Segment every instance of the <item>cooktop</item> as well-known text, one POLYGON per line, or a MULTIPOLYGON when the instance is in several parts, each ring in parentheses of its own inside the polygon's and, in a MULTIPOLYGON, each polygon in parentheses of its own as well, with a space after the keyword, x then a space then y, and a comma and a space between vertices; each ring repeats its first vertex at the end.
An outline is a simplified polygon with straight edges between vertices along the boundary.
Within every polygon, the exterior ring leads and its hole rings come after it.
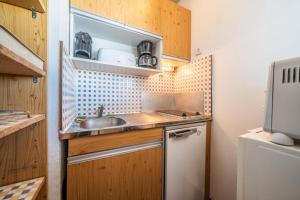
POLYGON ((155 111, 159 113, 171 115, 183 117, 190 117, 202 115, 201 114, 200 112, 189 112, 177 110, 158 110, 160 111, 155 111))

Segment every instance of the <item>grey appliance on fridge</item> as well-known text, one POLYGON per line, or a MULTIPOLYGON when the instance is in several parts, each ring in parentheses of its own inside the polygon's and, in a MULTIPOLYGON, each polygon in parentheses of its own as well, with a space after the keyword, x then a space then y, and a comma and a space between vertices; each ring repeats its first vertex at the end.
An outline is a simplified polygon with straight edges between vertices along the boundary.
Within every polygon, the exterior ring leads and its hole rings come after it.
POLYGON ((287 145, 294 145, 294 139, 300 139, 300 109, 300 57, 297 58, 294 58, 278 61, 273 62, 270 68, 266 108, 266 113, 265 117, 264 130, 272 133, 272 137, 271 141, 278 144, 287 145))

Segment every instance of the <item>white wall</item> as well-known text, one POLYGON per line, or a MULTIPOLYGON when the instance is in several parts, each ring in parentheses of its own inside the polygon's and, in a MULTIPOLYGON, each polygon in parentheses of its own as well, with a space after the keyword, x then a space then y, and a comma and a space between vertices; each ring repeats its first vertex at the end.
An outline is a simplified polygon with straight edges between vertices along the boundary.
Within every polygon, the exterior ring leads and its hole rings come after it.
POLYGON ((291 0, 287 1, 281 0, 181 0, 180 4, 192 10, 192 49, 194 53, 196 48, 200 48, 202 53, 213 53, 213 115, 214 115, 212 140, 211 193, 213 200, 234 200, 236 196, 236 161, 237 139, 239 135, 244 133, 249 129, 261 127, 263 123, 265 92, 267 80, 268 65, 274 60, 290 57, 300 56, 300 26, 299 24, 300 14, 299 10, 300 6, 300 0, 291 0))
POLYGON ((57 200, 61 199, 62 180, 63 176, 62 171, 62 147, 61 143, 58 138, 58 122, 59 86, 59 40, 64 41, 68 46, 68 39, 69 19, 68 12, 69 0, 49 0, 48 15, 48 83, 48 200, 57 200))

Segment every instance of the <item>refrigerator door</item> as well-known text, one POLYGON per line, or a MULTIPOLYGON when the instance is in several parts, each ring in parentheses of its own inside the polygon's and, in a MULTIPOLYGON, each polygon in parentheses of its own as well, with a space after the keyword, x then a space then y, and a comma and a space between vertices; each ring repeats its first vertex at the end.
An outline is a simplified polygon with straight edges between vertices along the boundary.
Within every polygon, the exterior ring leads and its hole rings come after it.
POLYGON ((300 145, 298 144, 292 147, 288 147, 271 143, 271 134, 267 132, 253 132, 246 134, 239 137, 238 150, 238 163, 237 186, 237 200, 300 200, 300 192, 299 188, 300 182, 300 175, 299 171, 300 167, 300 145))
POLYGON ((205 151, 206 129, 205 125, 201 126, 178 129, 166 132, 166 200, 204 200, 205 169, 205 151))

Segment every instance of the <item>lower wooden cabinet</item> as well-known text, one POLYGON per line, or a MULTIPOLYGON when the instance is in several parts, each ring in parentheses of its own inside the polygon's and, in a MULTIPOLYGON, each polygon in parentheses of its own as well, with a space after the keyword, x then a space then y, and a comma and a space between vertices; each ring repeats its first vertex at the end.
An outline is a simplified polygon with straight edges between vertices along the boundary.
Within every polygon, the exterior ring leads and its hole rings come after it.
POLYGON ((162 147, 157 147, 135 152, 86 162, 78 164, 68 165, 68 191, 67 195, 69 200, 161 200, 162 180, 162 147))
MULTIPOLYGON (((69 157, 67 171, 67 199, 70 200, 161 200, 162 194, 163 150, 161 141, 161 137, 159 140, 127 146, 119 147, 115 149, 111 149, 69 157)), ((139 131, 141 136, 143 135, 143 131, 139 131)), ((154 130, 155 132, 163 130, 154 130)))

